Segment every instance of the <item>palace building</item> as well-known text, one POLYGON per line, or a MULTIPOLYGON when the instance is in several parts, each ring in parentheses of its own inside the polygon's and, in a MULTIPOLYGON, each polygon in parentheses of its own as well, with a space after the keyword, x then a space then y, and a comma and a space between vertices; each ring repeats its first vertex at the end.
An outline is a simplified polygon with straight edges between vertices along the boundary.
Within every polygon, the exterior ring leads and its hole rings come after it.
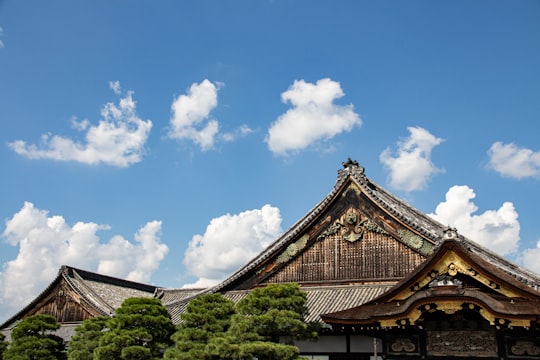
POLYGON ((356 161, 348 160, 338 172, 337 180, 331 191, 302 218, 256 257, 219 284, 209 289, 168 289, 114 278, 67 266, 61 268, 55 280, 31 303, 0 326, 0 330, 7 334, 23 317, 43 313, 54 315, 62 325, 59 333, 68 339, 78 324, 88 318, 99 315, 112 316, 123 300, 129 297, 158 297, 167 308, 176 324, 190 299, 205 293, 220 293, 234 301, 239 301, 253 288, 275 283, 297 282, 307 294, 308 321, 318 321, 323 324, 318 341, 296 341, 302 354, 312 359, 331 360, 398 359, 540 359, 540 276, 509 261, 433 219, 399 199, 366 176, 363 169, 356 161))

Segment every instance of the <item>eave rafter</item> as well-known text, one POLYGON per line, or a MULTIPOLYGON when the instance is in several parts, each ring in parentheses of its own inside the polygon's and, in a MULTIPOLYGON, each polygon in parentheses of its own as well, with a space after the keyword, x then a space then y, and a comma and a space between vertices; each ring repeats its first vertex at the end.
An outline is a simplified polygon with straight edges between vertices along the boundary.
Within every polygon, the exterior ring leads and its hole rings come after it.
POLYGON ((471 277, 480 283, 502 295, 511 298, 519 298, 521 294, 505 284, 498 279, 483 272, 477 270, 478 265, 473 264, 462 257, 456 252, 451 250, 444 254, 440 260, 431 267, 429 271, 419 280, 415 282, 409 287, 404 289, 390 300, 405 300, 421 289, 425 287, 436 278, 442 275, 446 275, 454 277, 458 274, 462 274, 471 277))
MULTIPOLYGON (((441 311, 448 315, 451 315, 459 311, 466 310, 474 311, 481 315, 491 325, 502 328, 513 327, 530 327, 537 319, 540 314, 537 309, 531 309, 531 313, 527 314, 519 314, 502 313, 493 308, 485 302, 479 299, 466 297, 468 298, 442 299, 424 299, 415 303, 402 313, 391 316, 371 319, 372 323, 375 320, 383 328, 388 328, 401 327, 409 325, 422 325, 423 319, 425 315, 437 311, 441 311), (537 313, 532 313, 536 310, 537 313)), ((395 306, 401 306, 398 302, 395 306)))

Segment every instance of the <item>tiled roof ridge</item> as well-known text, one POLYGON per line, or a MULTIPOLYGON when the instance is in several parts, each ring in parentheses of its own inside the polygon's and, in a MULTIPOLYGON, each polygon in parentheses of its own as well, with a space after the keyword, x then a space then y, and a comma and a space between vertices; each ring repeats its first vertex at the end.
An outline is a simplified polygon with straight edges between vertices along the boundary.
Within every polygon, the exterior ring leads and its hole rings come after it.
POLYGON ((403 200, 395 196, 365 175, 363 166, 354 166, 339 170, 340 177, 346 177, 350 175, 361 187, 362 191, 368 195, 371 199, 389 212, 398 219, 402 221, 429 239, 435 242, 439 239, 445 226, 425 214, 403 200), (429 222, 432 227, 441 232, 439 233, 431 232, 427 230, 411 217, 423 220, 423 222, 429 222), (406 210, 408 214, 404 214, 403 211, 396 210, 396 204, 402 209, 406 210), (412 215, 410 218, 405 215, 412 215))
MULTIPOLYGON (((398 198, 370 179, 364 173, 364 168, 354 164, 350 167, 340 170, 340 177, 352 176, 361 185, 364 192, 369 195, 371 199, 375 201, 405 223, 409 225, 419 232, 435 242, 440 244, 445 232, 449 227, 445 226, 401 199, 398 198), (404 216, 405 214, 399 211, 387 201, 384 197, 388 198, 394 203, 405 209, 407 213, 412 214, 417 221, 411 218, 404 216), (418 221, 427 222, 438 233, 427 231, 418 221)), ((518 265, 495 253, 489 249, 460 234, 459 240, 466 244, 477 252, 489 258, 488 262, 501 266, 501 269, 516 279, 537 290, 540 290, 540 275, 526 269, 518 265)))
MULTIPOLYGON (((309 224, 325 207, 336 195, 350 178, 354 179, 369 196, 373 200, 389 211, 396 217, 410 225, 433 241, 438 237, 434 234, 428 233, 415 223, 398 212, 386 201, 381 198, 371 187, 375 187, 378 191, 383 191, 390 198, 418 216, 422 216, 422 213, 384 190, 377 184, 369 179, 364 173, 364 168, 357 164, 359 163, 350 159, 342 164, 344 169, 339 169, 337 179, 331 191, 318 203, 312 208, 275 241, 271 244, 261 253, 244 266, 220 283, 210 288, 206 289, 195 295, 192 298, 202 294, 217 292, 233 282, 246 273, 255 268, 268 258, 273 255, 309 224)), ((431 222, 442 229, 444 226, 431 219, 431 222)))
MULTIPOLYGON (((309 224, 342 189, 349 179, 354 179, 355 183, 359 185, 364 193, 373 201, 385 209, 392 215, 432 241, 436 245, 441 245, 444 232, 449 228, 392 194, 365 175, 365 169, 354 160, 349 159, 342 163, 343 168, 338 170, 338 175, 335 185, 329 193, 283 234, 258 255, 245 265, 220 283, 212 287, 202 290, 198 293, 177 302, 181 303, 202 294, 218 292, 258 266, 277 252, 309 224)), ((513 263, 485 248, 475 242, 460 235, 461 241, 467 244, 478 252, 487 256, 495 264, 501 266, 503 270, 518 280, 536 289, 540 289, 540 278, 535 274, 513 263)))
POLYGON ((144 283, 137 282, 130 280, 123 279, 118 277, 102 274, 66 265, 62 265, 61 269, 66 269, 68 272, 70 268, 75 271, 80 275, 82 279, 95 280, 95 281, 108 283, 108 284, 131 288, 151 293, 155 292, 159 287, 152 285, 144 283))
POLYGON ((87 302, 94 305, 95 309, 99 311, 102 315, 109 316, 115 311, 114 307, 109 304, 90 287, 86 284, 84 280, 78 272, 81 269, 72 268, 68 266, 64 265, 61 269, 65 280, 69 283, 74 291, 75 291, 87 302), (73 274, 70 277, 70 271, 73 274), (88 296, 89 293, 94 296, 88 296))
POLYGON ((529 286, 538 291, 540 291, 540 275, 533 272, 523 267, 518 265, 495 253, 493 251, 478 243, 469 239, 463 235, 459 235, 458 241, 462 242, 470 251, 478 255, 481 255, 487 262, 500 267, 500 269, 517 280, 529 286))
POLYGON ((30 302, 19 311, 1 324, 0 325, 0 329, 4 328, 9 324, 16 320, 19 316, 21 314, 34 305, 40 300, 40 298, 56 285, 58 281, 62 278, 64 274, 63 275, 62 267, 58 272, 56 276, 46 288, 42 291, 30 302))
MULTIPOLYGON (((258 255, 245 265, 230 276, 215 286, 205 289, 191 297, 178 301, 178 303, 182 303, 186 300, 192 299, 203 294, 218 292, 225 287, 236 280, 247 272, 256 267, 269 257, 276 253, 279 249, 313 220, 313 218, 321 212, 326 204, 331 201, 347 179, 347 176, 341 176, 341 174, 338 170, 338 178, 334 186, 328 195, 327 195, 284 233, 279 237, 258 255)), ((175 303, 171 303, 167 305, 175 305, 175 303)))

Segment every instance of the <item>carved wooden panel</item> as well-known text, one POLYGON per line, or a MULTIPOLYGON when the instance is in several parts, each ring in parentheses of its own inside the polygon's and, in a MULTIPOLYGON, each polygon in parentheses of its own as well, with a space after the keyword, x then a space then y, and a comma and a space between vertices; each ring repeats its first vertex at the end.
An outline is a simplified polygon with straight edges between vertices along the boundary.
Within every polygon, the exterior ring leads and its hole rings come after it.
POLYGON ((540 359, 540 339, 532 337, 527 338, 525 337, 506 337, 505 341, 506 345, 506 349, 508 358, 517 359, 540 359))
POLYGON ((398 336, 390 335, 387 338, 387 353, 391 355, 420 355, 420 337, 417 335, 398 336))
POLYGON ((337 232, 321 238, 309 246, 284 267, 272 275, 267 281, 273 283, 291 282, 308 283, 385 280, 394 280, 408 274, 423 261, 423 257, 406 246, 385 234, 367 230, 363 230, 361 239, 350 241, 350 232, 337 232))
POLYGON ((78 294, 73 291, 65 284, 62 282, 50 290, 38 304, 37 303, 32 313, 27 315, 47 314, 56 318, 58 322, 64 323, 67 322, 79 322, 97 315, 97 313, 89 312, 90 306, 86 305, 84 299, 81 299, 78 294))
POLYGON ((428 356, 444 356, 467 357, 496 357, 498 352, 495 331, 427 331, 426 348, 428 356))

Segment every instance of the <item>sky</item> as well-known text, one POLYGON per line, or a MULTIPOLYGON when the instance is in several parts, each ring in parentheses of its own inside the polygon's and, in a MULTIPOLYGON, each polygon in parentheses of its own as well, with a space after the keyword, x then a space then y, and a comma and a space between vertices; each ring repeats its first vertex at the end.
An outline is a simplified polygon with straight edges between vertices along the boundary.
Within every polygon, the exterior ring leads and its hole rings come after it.
POLYGON ((540 222, 537 215, 540 201, 540 2, 531 0, 426 1, 298 0, 74 1, 0 0, 0 269, 0 321, 9 318, 43 291, 64 265, 170 288, 203 287, 215 284, 245 264, 302 217, 333 189, 341 163, 350 157, 365 167, 367 176, 413 206, 513 262, 540 274, 540 222))

